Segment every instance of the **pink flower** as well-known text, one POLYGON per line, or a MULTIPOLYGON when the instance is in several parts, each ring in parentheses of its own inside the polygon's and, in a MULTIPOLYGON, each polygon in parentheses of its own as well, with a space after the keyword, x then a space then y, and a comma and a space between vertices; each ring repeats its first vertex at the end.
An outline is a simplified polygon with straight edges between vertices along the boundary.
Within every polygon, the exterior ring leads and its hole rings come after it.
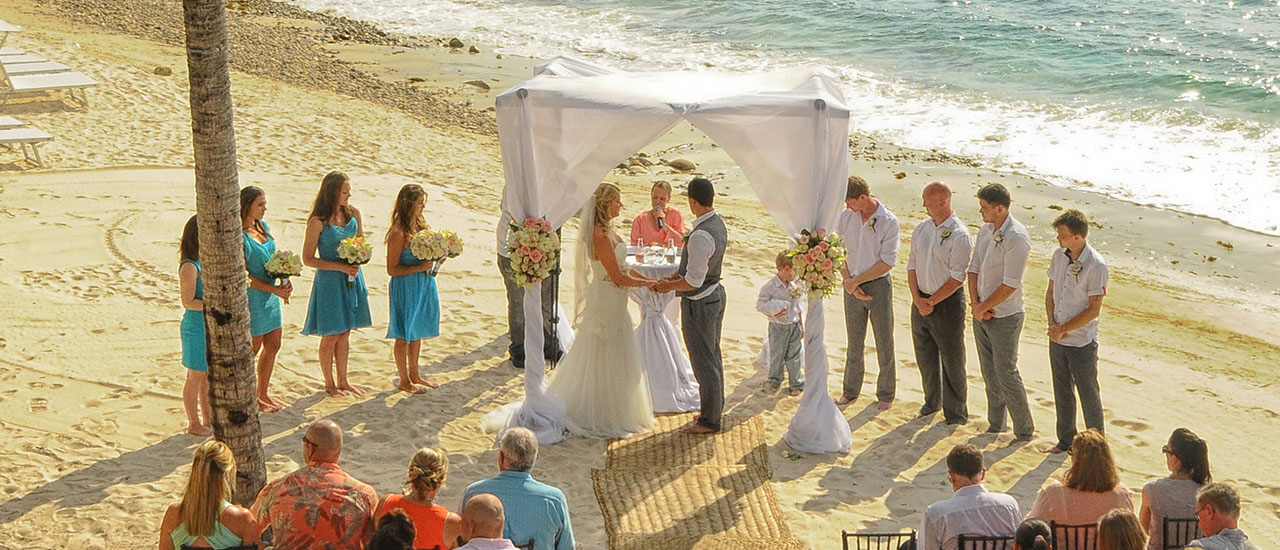
POLYGON ((821 265, 824 270, 831 270, 833 266, 832 261, 828 259, 823 261, 821 265))
POLYGON ((519 255, 530 256, 531 254, 531 250, 529 246, 521 246, 518 251, 519 255))
POLYGON ((824 252, 828 250, 829 246, 828 242, 824 241, 823 241, 818 244, 818 249, 824 252))
POLYGON ((530 259, 535 262, 540 262, 544 258, 544 254, 541 250, 537 249, 533 249, 529 254, 530 259))
POLYGON ((815 258, 811 255, 807 254, 803 257, 806 263, 811 265, 815 263, 815 258))
POLYGON ((819 229, 816 234, 817 237, 821 239, 826 237, 827 232, 826 229, 819 229))
POLYGON ((551 225, 547 220, 544 219, 540 221, 540 223, 541 229, 548 232, 552 230, 551 225))
POLYGON ((820 281, 819 280, 819 276, 815 273, 810 273, 804 278, 808 281, 812 283, 820 281))
POLYGON ((538 221, 533 218, 527 218, 524 222, 524 227, 529 228, 533 228, 538 226, 538 221))

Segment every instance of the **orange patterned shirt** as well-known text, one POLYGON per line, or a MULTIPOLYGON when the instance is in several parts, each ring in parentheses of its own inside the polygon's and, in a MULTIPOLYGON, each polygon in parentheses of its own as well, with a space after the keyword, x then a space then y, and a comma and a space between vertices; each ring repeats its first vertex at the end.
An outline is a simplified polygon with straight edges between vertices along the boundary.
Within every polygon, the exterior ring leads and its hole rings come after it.
POLYGON ((373 488, 349 475, 336 464, 325 462, 311 462, 294 472, 268 483, 259 494, 251 509, 265 534, 269 527, 273 532, 274 547, 278 550, 309 549, 337 550, 342 549, 362 549, 374 532, 373 516, 378 504, 378 496, 373 488))

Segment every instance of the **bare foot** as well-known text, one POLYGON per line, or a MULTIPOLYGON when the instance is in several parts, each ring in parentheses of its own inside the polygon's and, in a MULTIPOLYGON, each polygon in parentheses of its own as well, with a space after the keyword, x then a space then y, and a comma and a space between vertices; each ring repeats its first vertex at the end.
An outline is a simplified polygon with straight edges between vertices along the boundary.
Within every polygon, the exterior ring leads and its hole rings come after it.
POLYGON ((714 430, 701 424, 696 423, 684 429, 684 433, 697 435, 710 434, 716 433, 714 430))
POLYGON ((886 402, 882 401, 877 403, 877 409, 880 411, 888 411, 891 407, 891 402, 886 402))
POLYGON ((285 408, 286 405, 283 402, 270 397, 265 397, 266 401, 272 406, 279 410, 285 408))
POLYGON ((339 389, 346 392, 349 392, 354 395, 359 396, 364 395, 364 391, 360 388, 356 386, 349 384, 339 384, 339 389))
POLYGON ((436 382, 430 379, 424 379, 420 378, 410 378, 411 383, 416 384, 427 387, 427 388, 434 389, 439 387, 439 383, 436 382))
POLYGON ((797 388, 789 390, 789 395, 793 397, 799 396, 802 395, 803 391, 802 389, 797 388))
POLYGON ((1041 451, 1047 454, 1059 454, 1067 451, 1056 445, 1052 446, 1041 451))
POLYGON ((200 426, 188 426, 186 433, 192 435, 201 436, 205 436, 209 435, 212 431, 207 427, 202 425, 200 426))
POLYGON ((276 412, 280 409, 275 406, 268 401, 260 397, 258 403, 259 412, 268 413, 276 412))
POLYGON ((416 384, 411 383, 409 384, 402 384, 396 387, 400 390, 412 394, 417 395, 422 394, 426 392, 425 388, 416 384))
POLYGON ((850 398, 852 397, 842 396, 835 400, 835 405, 842 406, 847 405, 855 401, 856 397, 850 398))
POLYGON ((340 398, 346 396, 338 387, 334 386, 326 386, 325 390, 331 397, 340 398))

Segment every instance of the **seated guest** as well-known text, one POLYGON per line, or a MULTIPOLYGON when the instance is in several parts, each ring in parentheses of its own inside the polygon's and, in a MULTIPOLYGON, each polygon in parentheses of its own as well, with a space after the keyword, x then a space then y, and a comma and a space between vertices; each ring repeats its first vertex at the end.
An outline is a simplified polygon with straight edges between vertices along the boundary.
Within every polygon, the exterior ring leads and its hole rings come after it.
POLYGON ((291 473, 268 483, 262 489, 252 507, 265 537, 270 529, 275 550, 323 548, 363 548, 374 532, 373 515, 378 505, 378 496, 373 488, 346 473, 337 464, 342 447, 342 431, 332 420, 322 419, 311 423, 303 438, 303 457, 305 465, 291 473))
POLYGON ((182 500, 169 506, 162 521, 159 545, 160 550, 172 550, 186 545, 218 549, 258 544, 259 534, 253 514, 247 509, 229 502, 233 494, 237 470, 232 452, 223 442, 210 440, 197 447, 194 454, 191 472, 182 500))
POLYGON ((1021 515, 1016 500, 1007 494, 988 492, 982 484, 986 472, 981 451, 973 444, 958 444, 950 451, 946 460, 949 478, 955 494, 952 498, 932 504, 926 509, 919 533, 920 544, 923 550, 957 549, 957 539, 961 534, 984 536, 1013 536, 1021 523, 1021 515))
POLYGON ((455 539, 461 518, 443 506, 435 505, 433 501, 445 481, 449 463, 446 455, 442 449, 422 448, 414 455, 409 466, 406 482, 409 490, 406 494, 387 494, 379 508, 379 516, 395 510, 403 510, 411 519, 416 531, 416 536, 411 543, 417 548, 445 547, 444 541, 455 539))
MULTIPOLYGON (((395 509, 379 517, 374 534, 365 548, 369 550, 414 550, 416 531, 413 521, 403 509, 395 509)), ((437 547, 421 547, 424 548, 441 548, 437 547)))
POLYGON ((1068 451, 1071 458, 1071 465, 1063 481, 1051 481, 1041 488, 1026 518, 1071 525, 1092 524, 1108 511, 1118 508, 1134 511, 1129 490, 1119 480, 1112 453, 1105 437, 1096 431, 1091 429, 1075 435, 1068 451))
POLYGON ((1014 536, 1014 550, 1052 550, 1052 535, 1049 524, 1037 519, 1026 519, 1019 526, 1014 536))
POLYGON ((482 493, 472 497, 465 502, 461 521, 462 539, 468 541, 457 550, 516 550, 509 539, 503 538, 505 517, 503 503, 493 494, 482 493))
POLYGON ((672 188, 670 184, 664 181, 657 181, 651 189, 651 200, 652 208, 641 212, 634 220, 631 226, 630 244, 635 244, 640 241, 645 245, 660 245, 665 246, 669 240, 677 246, 682 246, 684 227, 682 217, 679 211, 674 208, 668 206, 672 193, 672 188))
POLYGON ((1197 516, 1201 530, 1206 536, 1191 542, 1188 547, 1203 548, 1214 550, 1258 550, 1257 546, 1250 542, 1242 530, 1238 528, 1240 509, 1240 496, 1236 489, 1223 483, 1206 483, 1197 493, 1197 516))
POLYGON ((1104 514, 1098 521, 1096 550, 1143 550, 1147 542, 1146 537, 1136 517, 1131 510, 1115 509, 1104 514))
POLYGON ((1163 522, 1165 517, 1178 518, 1189 518, 1195 515, 1196 493, 1201 486, 1212 479, 1209 466, 1206 442, 1186 428, 1176 428, 1162 450, 1171 474, 1167 477, 1149 482, 1142 487, 1142 502, 1139 514, 1140 523, 1150 538, 1147 550, 1163 550, 1163 522))
POLYGON ((538 444, 534 434, 526 428, 518 427, 507 430, 500 440, 498 459, 499 474, 492 478, 472 483, 464 492, 462 515, 465 524, 470 498, 483 493, 494 495, 511 514, 501 532, 504 537, 522 546, 532 542, 534 550, 571 550, 575 546, 566 499, 561 490, 534 480, 529 473, 537 458, 538 444))

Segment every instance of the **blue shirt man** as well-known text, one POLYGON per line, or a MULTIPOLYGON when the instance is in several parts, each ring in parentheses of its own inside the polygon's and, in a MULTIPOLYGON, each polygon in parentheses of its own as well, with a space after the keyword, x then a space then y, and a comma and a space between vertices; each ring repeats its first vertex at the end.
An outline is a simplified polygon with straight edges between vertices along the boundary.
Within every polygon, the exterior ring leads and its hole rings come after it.
POLYGON ((488 493, 498 497, 506 514, 503 536, 518 546, 533 542, 533 550, 571 550, 575 547, 567 502, 561 490, 533 479, 529 472, 537 458, 537 439, 528 429, 510 428, 503 436, 499 446, 499 474, 492 478, 475 482, 468 486, 462 498, 464 513, 467 500, 478 494, 488 493))

